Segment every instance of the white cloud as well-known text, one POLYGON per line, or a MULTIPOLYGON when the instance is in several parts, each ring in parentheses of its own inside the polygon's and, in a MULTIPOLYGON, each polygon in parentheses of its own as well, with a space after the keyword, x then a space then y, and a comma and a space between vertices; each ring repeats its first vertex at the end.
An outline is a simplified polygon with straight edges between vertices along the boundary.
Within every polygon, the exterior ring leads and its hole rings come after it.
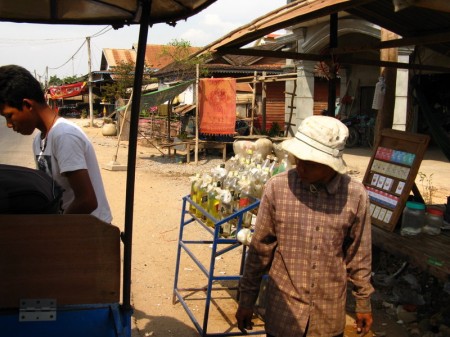
POLYGON ((220 31, 224 34, 239 27, 243 25, 242 23, 228 21, 223 19, 222 17, 217 14, 206 14, 202 22, 205 26, 210 27, 218 31, 220 31))
POLYGON ((180 35, 181 39, 186 40, 184 41, 189 41, 192 46, 200 47, 203 46, 207 45, 211 40, 211 34, 210 34, 206 31, 202 29, 195 28, 191 28, 186 31, 180 35))

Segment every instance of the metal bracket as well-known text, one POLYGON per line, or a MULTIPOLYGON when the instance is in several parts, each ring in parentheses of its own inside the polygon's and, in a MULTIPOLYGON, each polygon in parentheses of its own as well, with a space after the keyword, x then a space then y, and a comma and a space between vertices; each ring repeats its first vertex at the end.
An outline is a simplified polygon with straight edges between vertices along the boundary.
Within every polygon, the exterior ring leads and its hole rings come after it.
POLYGON ((26 321, 30 322, 31 321, 35 322, 40 321, 56 321, 56 299, 20 299, 19 316, 19 321, 26 321))

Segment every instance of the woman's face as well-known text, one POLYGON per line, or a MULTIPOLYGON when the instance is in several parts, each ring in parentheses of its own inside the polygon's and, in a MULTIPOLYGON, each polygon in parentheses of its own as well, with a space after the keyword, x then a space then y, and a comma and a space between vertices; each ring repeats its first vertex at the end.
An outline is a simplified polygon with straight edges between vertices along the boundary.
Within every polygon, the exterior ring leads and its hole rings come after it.
POLYGON ((300 158, 295 158, 296 165, 296 169, 302 181, 310 184, 319 183, 326 183, 330 181, 334 177, 336 173, 332 168, 326 165, 311 161, 307 161, 299 159, 300 158))

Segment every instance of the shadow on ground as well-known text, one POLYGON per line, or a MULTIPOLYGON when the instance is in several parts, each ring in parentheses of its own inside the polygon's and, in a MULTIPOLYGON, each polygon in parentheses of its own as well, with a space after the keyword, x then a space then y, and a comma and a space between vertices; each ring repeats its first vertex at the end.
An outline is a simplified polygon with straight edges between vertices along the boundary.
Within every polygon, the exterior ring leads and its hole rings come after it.
POLYGON ((135 309, 132 319, 136 321, 132 332, 132 337, 162 336, 167 337, 173 336, 194 337, 198 337, 199 335, 197 331, 184 323, 172 317, 164 316, 155 316, 147 315, 145 312, 135 309))

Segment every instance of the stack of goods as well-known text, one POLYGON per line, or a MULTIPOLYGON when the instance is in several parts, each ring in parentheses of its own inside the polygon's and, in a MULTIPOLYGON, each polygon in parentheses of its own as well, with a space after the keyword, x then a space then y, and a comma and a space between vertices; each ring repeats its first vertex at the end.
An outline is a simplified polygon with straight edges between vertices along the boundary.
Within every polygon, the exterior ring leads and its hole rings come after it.
MULTIPOLYGON (((265 184, 269 178, 278 173, 282 172, 291 168, 287 153, 279 163, 277 157, 268 154, 264 160, 260 153, 254 153, 250 148, 245 155, 237 155, 233 157, 228 161, 227 165, 223 164, 202 175, 198 174, 191 178, 191 185, 190 198, 212 217, 218 221, 230 216, 252 204, 252 203, 261 198, 265 184)), ((237 225, 238 218, 236 217, 231 220, 221 225, 220 233, 224 237, 234 235, 237 225)), ((209 226, 214 228, 215 222, 210 219, 201 210, 190 204, 190 212, 203 221, 209 226)), ((243 214, 242 227, 247 228, 251 228, 255 215, 254 209, 253 212, 249 211, 243 214)))

